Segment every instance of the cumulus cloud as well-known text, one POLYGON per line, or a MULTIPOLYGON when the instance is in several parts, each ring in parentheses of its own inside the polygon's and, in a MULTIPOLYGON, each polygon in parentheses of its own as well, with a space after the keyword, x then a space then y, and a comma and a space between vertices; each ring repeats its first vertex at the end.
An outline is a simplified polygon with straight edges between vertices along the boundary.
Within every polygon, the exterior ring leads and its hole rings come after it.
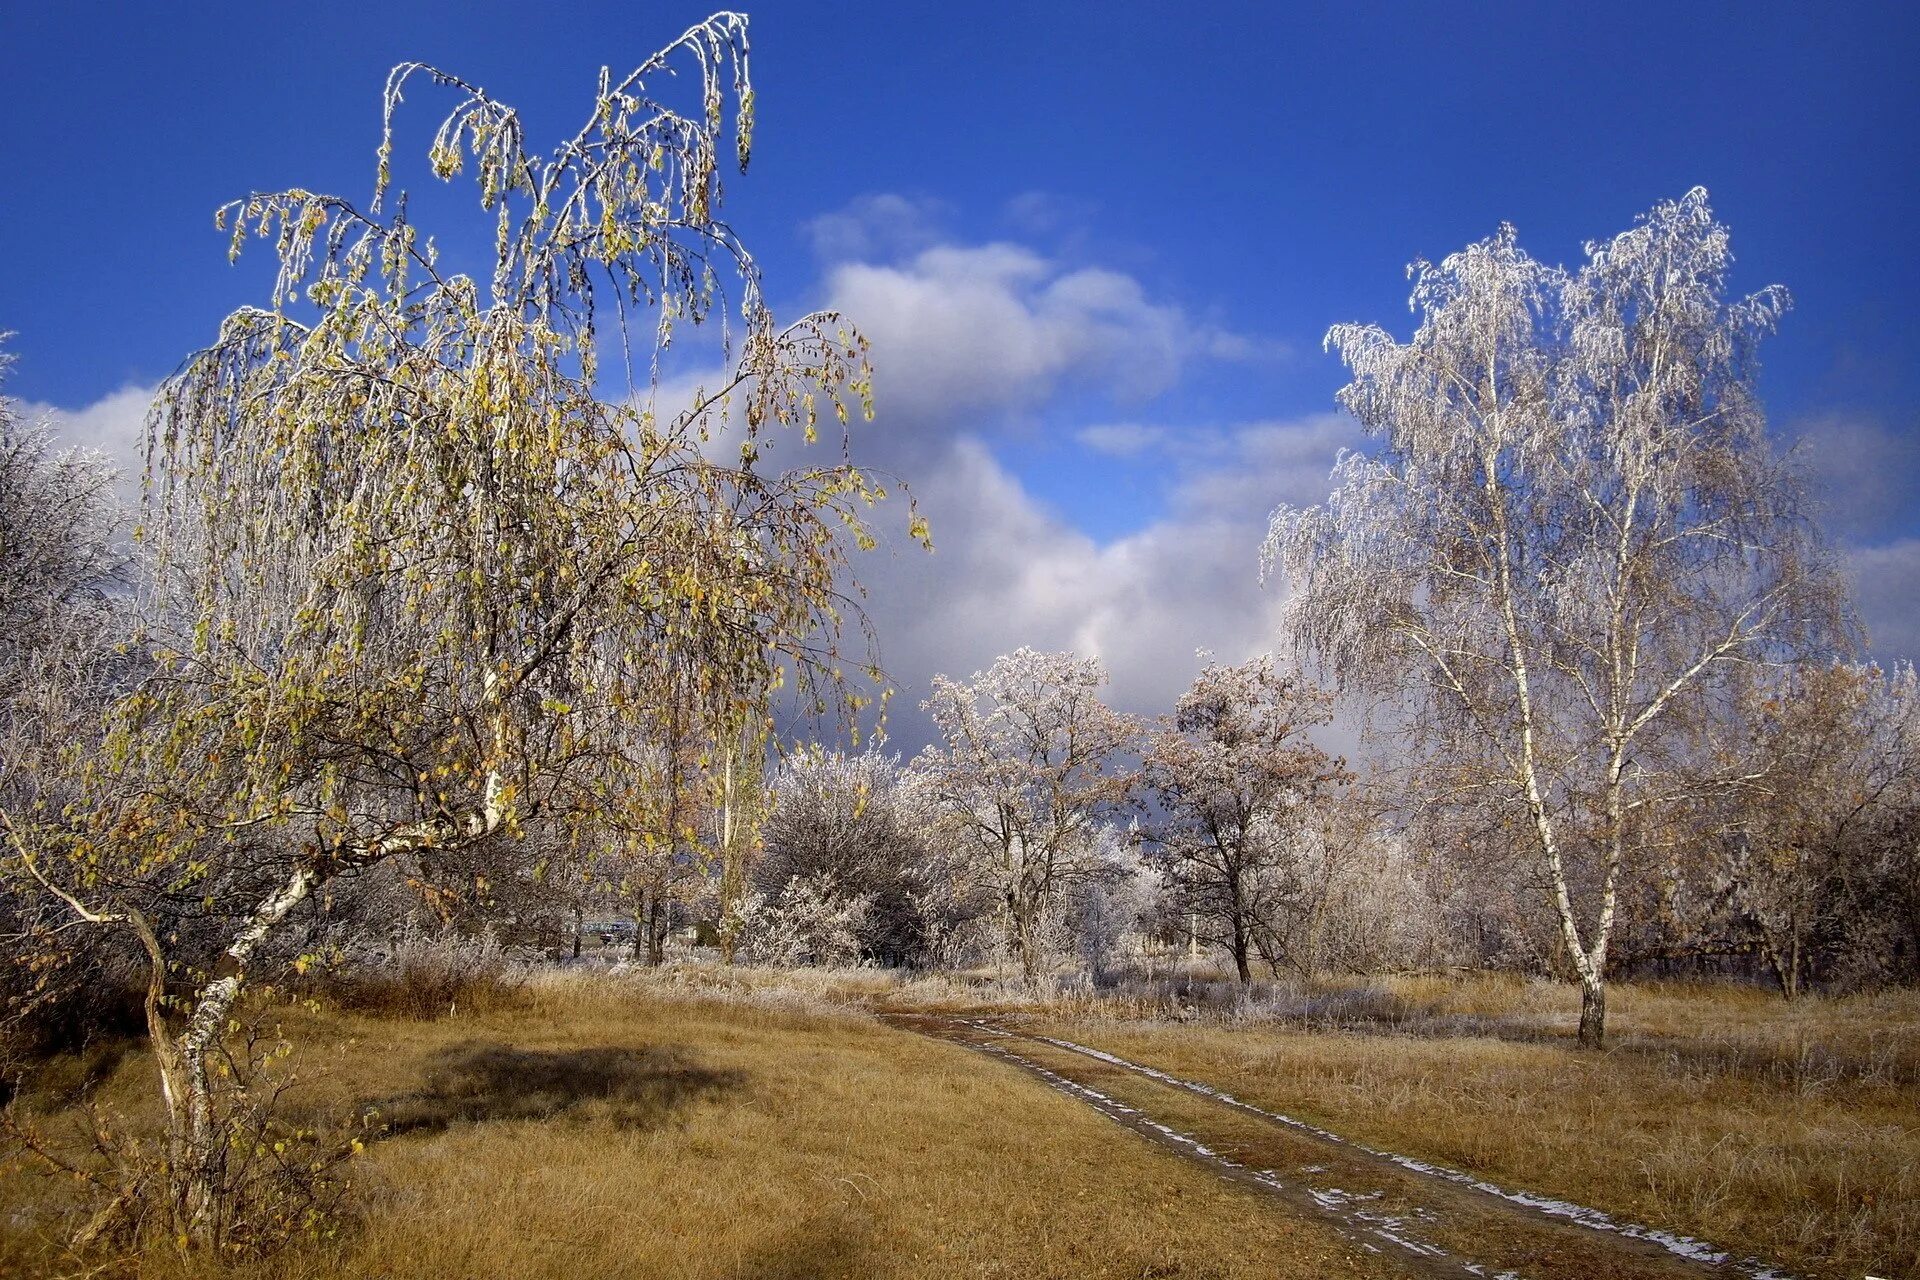
POLYGON ((1847 564, 1854 577, 1860 614, 1868 629, 1873 653, 1884 662, 1920 660, 1920 538, 1905 538, 1880 546, 1856 548, 1847 553, 1847 564))
POLYGON ((62 445, 93 450, 103 454, 118 471, 117 486, 123 501, 133 504, 139 496, 144 465, 145 417, 155 393, 154 387, 128 386, 110 393, 79 409, 64 409, 47 403, 27 402, 21 403, 22 417, 27 422, 44 422, 56 433, 62 445))
POLYGON ((1897 431, 1884 421, 1860 415, 1831 414, 1800 422, 1792 432, 1798 455, 1807 470, 1827 528, 1838 538, 1848 541, 1879 541, 1893 526, 1912 519, 1912 485, 1920 472, 1920 429, 1897 431))
POLYGON ((28 421, 44 421, 57 431, 65 444, 97 450, 118 461, 131 461, 137 466, 143 450, 145 416, 156 390, 152 387, 127 386, 79 409, 65 409, 46 403, 22 402, 23 417, 28 421))
POLYGON ((1282 598, 1258 582, 1257 555, 1264 519, 1242 515, 1167 517, 1103 545, 1047 513, 979 440, 960 436, 915 483, 920 503, 932 520, 937 550, 928 555, 893 549, 859 561, 889 671, 900 683, 908 705, 896 709, 892 733, 907 746, 918 745, 927 732, 913 707, 934 671, 966 676, 1022 644, 1099 656, 1112 674, 1114 700, 1127 709, 1147 713, 1165 711, 1197 671, 1202 647, 1231 661, 1273 646, 1282 598))
MULTIPOLYGON (((930 731, 916 708, 933 672, 967 676, 1022 644, 1099 656, 1113 674, 1115 702, 1140 712, 1165 711, 1199 668, 1198 648, 1235 660, 1273 645, 1281 598, 1259 585, 1258 550, 1271 507, 1322 493, 1336 450, 1354 436, 1345 418, 1194 427, 1148 421, 1062 424, 1060 407, 1068 402, 1144 408, 1203 364, 1267 353, 1272 345, 1197 318, 1177 301, 1155 295, 1132 275, 1100 265, 1067 265, 1026 244, 939 241, 881 261, 869 253, 825 266, 823 304, 846 314, 872 342, 878 421, 856 432, 855 456, 905 476, 932 525, 937 551, 918 553, 895 533, 877 554, 857 559, 886 667, 902 689, 889 723, 897 744, 917 748, 930 731), (1142 513, 1137 530, 1102 543, 1049 511, 997 457, 993 444, 1003 426, 1044 422, 1087 454, 1165 462, 1169 479, 1163 509, 1142 513)), ((862 203, 847 215, 863 225, 905 211, 862 203)), ((1020 202, 1028 218, 1055 211, 1038 199, 1020 202)), ((843 243, 869 249, 840 223, 828 223, 843 243)))
POLYGON ((801 226, 804 234, 821 260, 828 262, 890 260, 931 247, 941 239, 938 228, 947 215, 947 205, 931 198, 916 198, 890 193, 861 196, 842 209, 815 217, 801 226))
POLYGON ((1133 277, 1096 267, 1065 270, 1029 248, 1002 242, 975 246, 941 245, 896 264, 845 262, 829 270, 826 305, 849 316, 873 342, 876 399, 889 420, 919 431, 940 430, 1039 405, 1066 387, 1097 382, 1123 399, 1142 400, 1168 388, 1202 345, 1205 335, 1175 306, 1152 301, 1133 277))
POLYGON ((1208 451, 1177 460, 1182 476, 1173 496, 1177 508, 1187 513, 1226 512, 1239 516, 1265 515, 1278 505, 1309 506, 1327 496, 1329 472, 1341 451, 1357 447, 1363 438, 1358 422, 1345 413, 1330 412, 1292 421, 1266 421, 1247 424, 1221 433, 1217 444, 1208 451))

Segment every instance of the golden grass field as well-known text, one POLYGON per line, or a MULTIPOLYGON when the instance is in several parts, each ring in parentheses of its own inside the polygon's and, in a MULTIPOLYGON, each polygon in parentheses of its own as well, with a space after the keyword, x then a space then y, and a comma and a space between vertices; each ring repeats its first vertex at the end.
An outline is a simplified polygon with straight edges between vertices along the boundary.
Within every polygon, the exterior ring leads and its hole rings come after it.
POLYGON ((1611 1046, 1600 1054, 1577 1050, 1566 1037, 1578 1013, 1575 993, 1560 987, 1483 978, 1475 981, 1403 980, 1392 985, 1412 1032, 1149 1020, 1090 1010, 1035 1015, 1034 1027, 1214 1086, 1384 1149, 1457 1167, 1497 1183, 1565 1199, 1760 1255, 1810 1276, 1920 1276, 1920 1001, 1911 992, 1787 1003, 1765 992, 1738 987, 1621 986, 1611 1002, 1611 1046), (1420 1028, 1462 1017, 1510 1023, 1509 1034, 1436 1034, 1420 1028))
MULTIPOLYGON (((298 1245, 237 1275, 457 1278, 936 1276, 1298 1277, 1392 1275, 1314 1224, 1277 1217, 1260 1199, 1155 1151, 1097 1116, 961 1049, 886 1027, 870 1017, 804 1001, 663 997, 635 984, 587 980, 541 983, 517 1009, 413 1023, 292 1010, 287 1018, 309 1107, 380 1103, 404 1133, 372 1143, 357 1174, 361 1214, 333 1243, 298 1245)), ((86 1274, 87 1266, 48 1247, 27 1208, 61 1191, 16 1159, 0 1184, 8 1226, 0 1243, 0 1274, 86 1274)), ((150 1087, 138 1057, 128 1057, 108 1087, 110 1100, 134 1109, 150 1087)), ((143 1277, 197 1276, 211 1270, 154 1251, 136 1268, 143 1277)))
MULTIPOLYGON (((1399 1274, 1324 1227, 1164 1152, 1000 1062, 884 1024, 866 1008, 995 1010, 1015 1024, 1121 1054, 1378 1145, 1754 1253, 1811 1276, 1920 1275, 1920 1000, 1908 995, 1785 1002, 1758 992, 1724 988, 1621 987, 1614 998, 1614 1047, 1593 1055, 1566 1043, 1574 996, 1556 986, 1489 980, 1399 980, 1372 988, 1362 1017, 1338 1028, 1303 1017, 1192 1013, 1144 998, 1032 1001, 954 981, 903 983, 883 974, 718 974, 710 970, 653 976, 545 975, 501 1007, 420 1020, 289 1005, 276 1011, 294 1045, 295 1103, 316 1116, 376 1106, 389 1129, 352 1165, 354 1213, 331 1240, 307 1241, 221 1274, 283 1278, 343 1275, 411 1278, 936 1276, 1299 1277, 1399 1274)), ((72 1192, 16 1153, 0 1166, 0 1275, 204 1276, 216 1269, 159 1247, 138 1258, 71 1258, 55 1244, 72 1192)), ((132 1051, 113 1065, 102 1099, 137 1121, 149 1104, 148 1064, 132 1051)), ((50 1087, 79 1069, 66 1063, 20 1105, 51 1133, 63 1122, 50 1087)))

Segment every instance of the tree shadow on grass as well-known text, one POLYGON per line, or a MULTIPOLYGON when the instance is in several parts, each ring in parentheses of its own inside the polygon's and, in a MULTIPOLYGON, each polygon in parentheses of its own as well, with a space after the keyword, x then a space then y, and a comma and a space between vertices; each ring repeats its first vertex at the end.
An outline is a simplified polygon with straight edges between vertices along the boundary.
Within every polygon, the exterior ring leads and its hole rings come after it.
POLYGON ((468 1042, 441 1052, 430 1065, 423 1088, 373 1103, 365 1110, 365 1119, 391 1135, 441 1132, 455 1124, 547 1119, 590 1109, 623 1129, 651 1128, 686 1106, 739 1090, 746 1080, 741 1072, 701 1067, 683 1051, 669 1045, 642 1048, 598 1047, 567 1050, 530 1050, 496 1043, 468 1042))
POLYGON ((885 1269, 875 1265, 877 1260, 863 1224, 818 1217, 796 1223, 753 1248, 730 1275, 733 1280, 822 1280, 827 1277, 868 1277, 885 1273, 885 1269))

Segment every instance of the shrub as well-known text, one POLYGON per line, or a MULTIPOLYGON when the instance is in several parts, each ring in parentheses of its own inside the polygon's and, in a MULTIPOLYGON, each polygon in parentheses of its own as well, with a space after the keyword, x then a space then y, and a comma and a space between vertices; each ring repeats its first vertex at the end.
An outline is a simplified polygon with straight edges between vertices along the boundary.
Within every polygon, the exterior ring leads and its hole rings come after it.
POLYGON ((513 959, 490 931, 468 936, 451 931, 426 931, 410 925, 393 942, 388 953, 351 964, 329 976, 320 992, 342 1008, 387 1017, 428 1019, 460 1012, 481 1012, 516 1004, 528 977, 527 969, 513 959))
POLYGON ((860 932, 872 903, 870 894, 844 895, 831 875, 801 876, 788 881, 775 899, 758 893, 749 897, 741 911, 742 954, 750 963, 772 965, 850 965, 859 962, 862 950, 860 932))

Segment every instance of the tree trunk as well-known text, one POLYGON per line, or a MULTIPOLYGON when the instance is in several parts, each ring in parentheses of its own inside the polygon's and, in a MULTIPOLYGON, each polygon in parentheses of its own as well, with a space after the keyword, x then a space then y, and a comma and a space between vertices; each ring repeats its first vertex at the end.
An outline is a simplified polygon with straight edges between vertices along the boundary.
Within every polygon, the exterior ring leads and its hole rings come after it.
POLYGON ((208 1054, 226 1033, 230 1016, 241 992, 252 957, 268 933, 310 894, 321 878, 315 869, 304 865, 295 870, 285 885, 258 907, 246 926, 226 949, 223 958, 232 971, 202 987, 177 1049, 177 1071, 162 1061, 163 1088, 170 1086, 169 1073, 182 1089, 169 1099, 170 1147, 176 1155, 168 1170, 176 1213, 176 1234, 198 1248, 217 1248, 226 1228, 223 1178, 226 1144, 224 1117, 216 1116, 208 1054))
POLYGON ((574 922, 572 945, 572 958, 576 960, 580 959, 582 954, 583 916, 583 910, 580 906, 576 905, 573 912, 574 922))
POLYGON ((1009 897, 1011 944, 1020 961, 1024 985, 1030 992, 1038 989, 1042 961, 1034 909, 1025 904, 1017 904, 1009 897))
POLYGON ((1789 946, 1787 976, 1785 987, 1786 998, 1791 1001, 1797 998, 1801 990, 1804 965, 1804 953, 1797 920, 1794 933, 1789 946))
POLYGON ((1250 990, 1252 981, 1249 957, 1249 942, 1248 935, 1244 922, 1237 917, 1233 923, 1233 936, 1231 949, 1236 969, 1237 980, 1243 989, 1250 990))
POLYGON ((660 895, 656 893, 652 895, 646 923, 646 959, 649 967, 660 967, 664 962, 665 916, 660 895))
POLYGON ((720 885, 719 918, 716 925, 717 940, 722 964, 729 965, 735 964, 742 928, 741 903, 745 896, 745 875, 744 860, 732 852, 725 854, 720 885))
POLYGON ((746 841, 742 839, 741 818, 737 801, 733 749, 729 747, 724 761, 721 821, 720 825, 721 873, 718 889, 719 905, 717 932, 722 962, 729 965, 734 963, 740 929, 740 902, 744 895, 746 876, 746 841))
POLYGON ((1242 875, 1237 863, 1229 868, 1230 907, 1231 913, 1231 951, 1235 963, 1237 979, 1243 991, 1250 990, 1252 978, 1249 963, 1249 932, 1242 875))
POLYGON ((1582 996, 1578 1038, 1579 1044, 1586 1048, 1597 1049, 1603 1047, 1606 1006, 1606 993, 1604 977, 1596 973, 1590 978, 1583 973, 1581 989, 1582 996))

